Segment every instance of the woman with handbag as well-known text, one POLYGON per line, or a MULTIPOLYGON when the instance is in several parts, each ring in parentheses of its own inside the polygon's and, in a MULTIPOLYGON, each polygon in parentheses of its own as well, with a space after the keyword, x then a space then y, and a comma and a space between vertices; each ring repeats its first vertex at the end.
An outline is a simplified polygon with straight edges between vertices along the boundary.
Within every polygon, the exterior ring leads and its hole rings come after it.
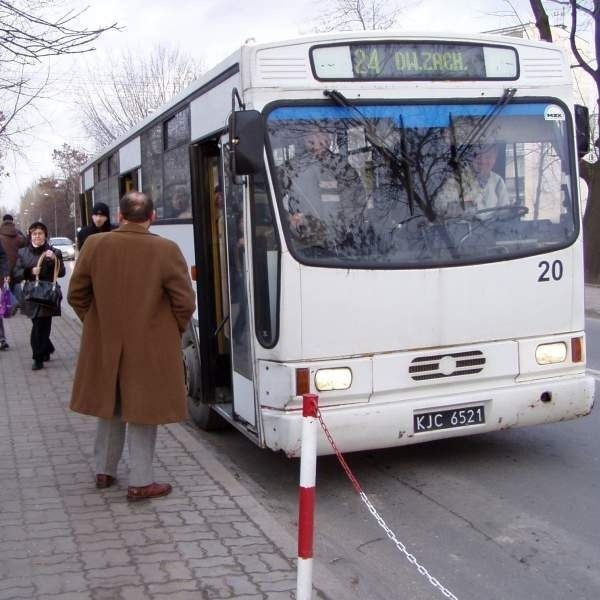
POLYGON ((64 276, 65 269, 61 251, 50 246, 47 241, 48 232, 44 223, 38 221, 31 224, 29 228, 29 243, 24 247, 18 250, 17 260, 14 270, 15 280, 20 281, 24 280, 22 313, 32 319, 32 327, 30 339, 33 359, 32 370, 38 370, 43 368, 43 363, 48 360, 55 349, 50 339, 52 317, 61 315, 60 304, 61 297, 60 289, 56 283, 56 278, 64 276), (54 285, 47 284, 54 281, 54 285))

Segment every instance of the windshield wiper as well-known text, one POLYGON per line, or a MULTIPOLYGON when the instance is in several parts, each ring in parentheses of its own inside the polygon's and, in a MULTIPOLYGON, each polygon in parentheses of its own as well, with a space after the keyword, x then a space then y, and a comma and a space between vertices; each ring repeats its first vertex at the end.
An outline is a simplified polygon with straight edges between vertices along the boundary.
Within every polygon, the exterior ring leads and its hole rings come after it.
POLYGON ((454 173, 459 186, 460 206, 463 211, 465 210, 464 189, 461 170, 459 164, 455 124, 454 126, 453 116, 450 112, 449 117, 449 127, 451 135, 451 143, 450 148, 451 156, 449 161, 454 173))
MULTIPOLYGON (((378 150, 389 160, 391 164, 400 169, 403 177, 405 189, 407 193, 408 203, 410 213, 414 215, 414 206, 415 202, 431 222, 435 220, 435 214, 431 208, 415 193, 410 170, 411 163, 406 150, 406 144, 403 132, 401 136, 399 158, 396 152, 387 145, 385 141, 377 133, 373 131, 373 126, 355 105, 351 104, 345 96, 340 92, 336 90, 324 90, 324 95, 332 100, 340 106, 350 109, 359 116, 353 122, 363 127, 367 141, 378 150)), ((401 126, 403 130, 403 124, 401 121, 401 126)))
POLYGON ((498 116, 503 108, 510 102, 515 95, 517 90, 516 88, 506 88, 502 96, 489 112, 481 117, 469 134, 465 142, 459 146, 457 144, 455 123, 452 113, 449 114, 449 127, 452 138, 450 164, 455 174, 459 187, 459 192, 461 209, 465 210, 464 197, 464 190, 462 174, 460 164, 463 157, 468 150, 482 138, 493 122, 498 116))
MULTIPOLYGON (((324 90, 323 94, 340 106, 350 109, 359 116, 353 122, 363 127, 367 141, 379 150, 390 160, 390 164, 398 168, 404 177, 404 184, 407 194, 410 209, 413 210, 415 201, 427 219, 432 223, 436 222, 436 214, 431 204, 424 201, 414 190, 410 171, 411 163, 406 151, 403 131, 401 138, 400 161, 393 150, 389 148, 383 139, 373 131, 373 126, 357 107, 350 102, 342 93, 336 90, 324 90)), ((459 253, 448 232, 445 224, 436 223, 436 227, 452 258, 459 259, 459 253)))
POLYGON ((502 110, 514 97, 517 91, 517 88, 506 88, 501 97, 488 113, 481 117, 475 126, 469 134, 466 140, 457 150, 457 155, 456 159, 458 163, 470 147, 479 142, 487 131, 493 122, 499 115, 502 110))

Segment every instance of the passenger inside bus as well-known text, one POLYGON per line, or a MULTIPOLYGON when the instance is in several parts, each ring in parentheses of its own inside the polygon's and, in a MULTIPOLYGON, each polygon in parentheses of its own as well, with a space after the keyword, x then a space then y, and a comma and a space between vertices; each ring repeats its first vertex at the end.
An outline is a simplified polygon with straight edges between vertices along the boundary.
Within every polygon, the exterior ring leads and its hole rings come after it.
POLYGON ((493 170, 498 156, 498 146, 494 144, 482 144, 473 147, 470 159, 463 164, 459 163, 452 176, 441 188, 436 203, 436 209, 439 216, 446 217, 455 217, 460 216, 465 212, 470 213, 509 205, 510 201, 504 179, 493 170))
POLYGON ((303 123, 300 135, 300 149, 293 157, 283 165, 279 175, 285 198, 284 205, 287 210, 291 233, 301 245, 326 247, 331 240, 335 240, 338 244, 348 243, 351 236, 355 235, 363 224, 366 207, 366 194, 358 173, 339 152, 334 152, 335 139, 325 127, 321 127, 315 122, 303 123))
POLYGON ((169 202, 168 215, 167 213, 166 218, 176 218, 180 219, 192 217, 190 198, 190 196, 187 190, 175 189, 172 193, 169 202))

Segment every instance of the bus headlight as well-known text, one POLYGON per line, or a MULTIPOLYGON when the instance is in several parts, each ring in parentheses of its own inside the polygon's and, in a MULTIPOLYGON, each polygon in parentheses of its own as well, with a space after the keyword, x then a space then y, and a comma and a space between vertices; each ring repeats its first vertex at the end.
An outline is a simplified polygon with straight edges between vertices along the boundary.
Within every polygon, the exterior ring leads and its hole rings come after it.
POLYGON ((541 365, 565 362, 567 355, 567 345, 563 342, 558 342, 556 343, 542 344, 537 346, 535 354, 537 363, 541 365))
POLYGON ((315 386, 318 391, 347 390, 351 386, 352 380, 352 373, 350 369, 345 367, 340 368, 336 368, 320 369, 315 372, 315 386))

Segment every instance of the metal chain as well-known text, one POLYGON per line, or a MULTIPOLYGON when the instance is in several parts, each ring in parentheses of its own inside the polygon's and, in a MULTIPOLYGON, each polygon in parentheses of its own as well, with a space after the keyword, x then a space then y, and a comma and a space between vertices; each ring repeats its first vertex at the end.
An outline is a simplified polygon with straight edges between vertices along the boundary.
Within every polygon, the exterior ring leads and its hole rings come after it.
POLYGON ((452 600, 459 600, 456 596, 446 588, 421 565, 413 554, 409 553, 405 545, 399 540, 391 529, 387 525, 384 520, 379 514, 362 489, 358 481, 350 469, 346 461, 336 445, 324 421, 320 410, 318 410, 317 415, 322 428, 342 467, 352 484, 354 488, 359 495, 369 511, 373 515, 388 537, 404 555, 409 562, 415 567, 421 575, 428 579, 431 585, 439 590, 443 596, 452 600))

